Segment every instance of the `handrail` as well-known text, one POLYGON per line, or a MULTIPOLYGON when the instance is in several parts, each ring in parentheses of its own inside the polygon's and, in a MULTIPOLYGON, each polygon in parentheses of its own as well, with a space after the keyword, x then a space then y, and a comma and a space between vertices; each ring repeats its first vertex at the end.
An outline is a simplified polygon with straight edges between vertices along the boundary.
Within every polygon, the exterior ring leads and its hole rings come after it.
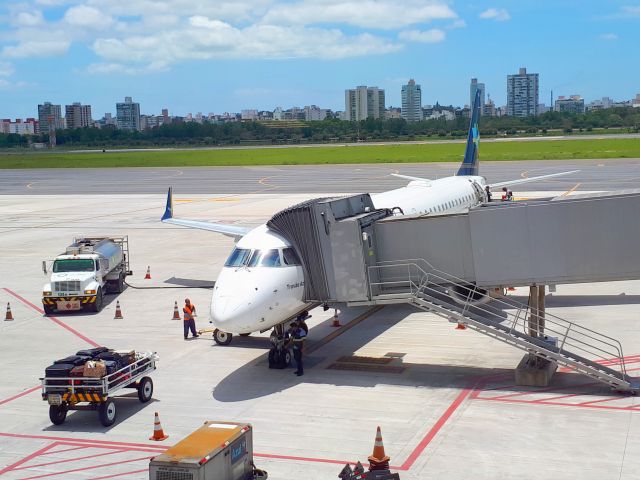
POLYGON ((544 331, 558 338, 556 347, 562 352, 567 347, 581 351, 607 362, 607 366, 618 365, 623 378, 628 378, 621 344, 618 340, 539 309, 532 309, 526 304, 512 300, 507 301, 495 297, 492 303, 502 316, 482 305, 473 304, 471 300, 484 291, 460 278, 437 269, 425 259, 408 259, 395 261, 382 261, 368 267, 369 291, 371 300, 381 295, 382 290, 393 290, 384 295, 387 299, 395 294, 408 294, 419 298, 420 294, 432 296, 442 296, 442 290, 431 286, 452 285, 467 293, 456 307, 460 315, 471 318, 470 315, 480 315, 487 320, 501 323, 509 319, 510 331, 518 331, 521 327, 526 334, 527 329, 538 337, 543 333, 539 323, 526 321, 534 315, 542 320, 544 331), (392 269, 400 269, 399 273, 393 272, 384 276, 392 269), (376 277, 372 275, 374 271, 378 273, 376 277), (373 278, 380 279, 373 282, 373 278))

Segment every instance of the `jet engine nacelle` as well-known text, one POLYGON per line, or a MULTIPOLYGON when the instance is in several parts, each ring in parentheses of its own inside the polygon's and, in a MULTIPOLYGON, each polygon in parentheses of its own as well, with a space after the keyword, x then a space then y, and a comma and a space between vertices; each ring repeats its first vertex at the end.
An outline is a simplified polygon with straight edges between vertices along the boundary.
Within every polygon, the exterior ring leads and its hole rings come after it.
POLYGON ((450 297, 457 303, 463 305, 468 304, 475 306, 486 304, 491 300, 491 295, 486 289, 480 288, 472 284, 461 284, 449 287, 447 291, 450 297))

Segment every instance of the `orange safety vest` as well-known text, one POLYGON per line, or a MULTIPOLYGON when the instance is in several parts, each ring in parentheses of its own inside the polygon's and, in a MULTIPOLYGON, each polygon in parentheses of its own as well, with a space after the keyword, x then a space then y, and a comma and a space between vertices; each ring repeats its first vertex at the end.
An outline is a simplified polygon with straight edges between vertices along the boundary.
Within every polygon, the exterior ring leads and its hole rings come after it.
POLYGON ((195 305, 191 304, 189 306, 185 305, 183 309, 184 315, 184 321, 186 321, 194 319, 193 314, 194 316, 195 310, 195 305))

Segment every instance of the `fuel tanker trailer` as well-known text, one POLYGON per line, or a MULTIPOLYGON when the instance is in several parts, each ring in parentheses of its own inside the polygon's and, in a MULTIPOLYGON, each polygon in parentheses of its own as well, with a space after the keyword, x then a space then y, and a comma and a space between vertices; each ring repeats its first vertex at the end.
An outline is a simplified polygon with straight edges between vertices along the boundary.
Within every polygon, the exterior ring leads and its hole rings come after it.
POLYGON ((96 312, 100 311, 103 305, 104 295, 108 293, 121 293, 125 287, 125 277, 132 274, 129 268, 128 236, 120 237, 86 237, 74 238, 73 243, 66 247, 65 252, 57 256, 52 262, 44 261, 42 265, 45 276, 48 272, 47 265, 51 262, 51 271, 50 282, 44 285, 42 300, 45 313, 50 314, 56 312, 86 310, 96 312))

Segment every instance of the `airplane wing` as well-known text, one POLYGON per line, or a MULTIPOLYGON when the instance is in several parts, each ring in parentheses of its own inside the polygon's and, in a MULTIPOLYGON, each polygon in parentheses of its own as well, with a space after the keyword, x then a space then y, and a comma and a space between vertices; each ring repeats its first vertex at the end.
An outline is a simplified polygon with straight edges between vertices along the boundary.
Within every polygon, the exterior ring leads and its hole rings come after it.
POLYGON ((223 234, 234 238, 239 239, 248 233, 252 229, 245 227, 209 222, 173 218, 172 190, 170 186, 168 193, 166 207, 164 214, 161 219, 162 222, 175 225, 191 228, 211 231, 223 234))
POLYGON ((390 175, 405 179, 414 181, 418 181, 423 182, 429 184, 431 183, 431 180, 424 178, 417 177, 393 173, 390 175))
POLYGON ((558 173, 540 176, 523 178, 504 182, 490 183, 490 187, 492 188, 506 187, 514 185, 527 183, 545 179, 547 179, 567 175, 579 172, 580 170, 571 171, 558 173))

